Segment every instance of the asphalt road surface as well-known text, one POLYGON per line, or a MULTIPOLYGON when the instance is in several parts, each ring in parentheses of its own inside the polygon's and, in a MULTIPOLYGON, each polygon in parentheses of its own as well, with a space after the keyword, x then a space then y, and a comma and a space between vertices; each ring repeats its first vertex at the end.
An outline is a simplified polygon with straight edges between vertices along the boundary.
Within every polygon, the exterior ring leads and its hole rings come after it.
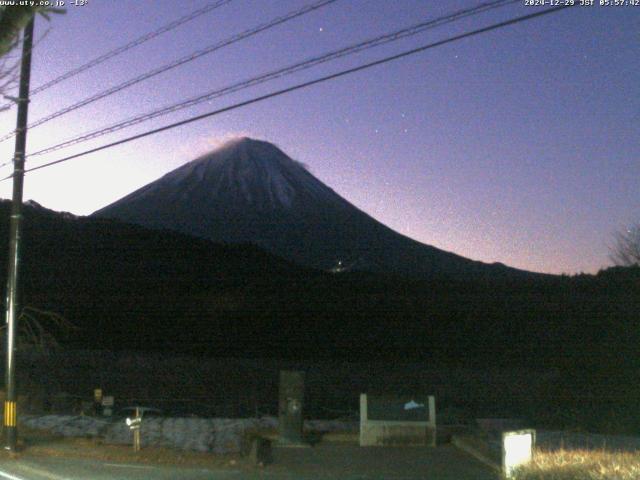
POLYGON ((423 480, 495 480, 500 478, 494 471, 450 445, 433 448, 363 448, 356 446, 333 446, 296 449, 278 448, 274 450, 275 463, 265 468, 248 468, 244 467, 212 469, 131 464, 72 458, 22 455, 19 459, 0 459, 0 480, 140 480, 144 479, 165 480, 295 480, 423 480))
POLYGON ((11 460, 5 460, 0 463, 0 480, 7 480, 140 480, 144 479, 171 480, 182 479, 186 480, 237 479, 242 479, 241 472, 232 470, 222 470, 218 472, 202 469, 196 469, 114 463, 82 459, 52 458, 40 457, 38 458, 23 458, 11 460))

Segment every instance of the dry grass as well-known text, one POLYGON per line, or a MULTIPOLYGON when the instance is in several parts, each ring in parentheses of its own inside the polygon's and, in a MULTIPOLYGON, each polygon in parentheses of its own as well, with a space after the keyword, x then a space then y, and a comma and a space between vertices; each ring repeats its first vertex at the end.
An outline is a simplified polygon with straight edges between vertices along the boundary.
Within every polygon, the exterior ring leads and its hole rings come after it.
POLYGON ((548 452, 538 450, 532 463, 517 470, 514 478, 519 480, 640 480, 640 452, 633 453, 580 450, 559 450, 548 452))

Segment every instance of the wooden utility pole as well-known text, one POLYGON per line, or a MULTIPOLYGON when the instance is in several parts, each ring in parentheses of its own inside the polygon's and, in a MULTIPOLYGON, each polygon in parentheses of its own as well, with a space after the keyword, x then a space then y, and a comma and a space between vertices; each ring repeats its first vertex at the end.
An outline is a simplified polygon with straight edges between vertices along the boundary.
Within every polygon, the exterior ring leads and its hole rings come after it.
POLYGON ((15 149, 14 158, 13 191, 10 224, 9 254, 8 263, 6 309, 7 336, 5 373, 6 377, 6 387, 4 407, 4 415, 5 449, 12 451, 16 449, 17 441, 17 399, 15 373, 15 356, 18 313, 18 287, 19 255, 22 224, 22 202, 27 125, 31 60, 34 26, 33 18, 24 29, 19 90, 15 149))

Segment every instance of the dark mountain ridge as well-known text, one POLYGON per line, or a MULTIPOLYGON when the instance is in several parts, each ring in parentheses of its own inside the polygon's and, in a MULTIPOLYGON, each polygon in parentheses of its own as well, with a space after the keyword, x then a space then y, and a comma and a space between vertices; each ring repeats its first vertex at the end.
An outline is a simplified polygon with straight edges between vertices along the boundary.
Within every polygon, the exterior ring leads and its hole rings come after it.
MULTIPOLYGON (((22 304, 59 313, 79 327, 60 340, 69 348, 152 351, 223 357, 367 359, 403 358, 475 365, 524 364, 567 366, 602 365, 605 357, 617 368, 636 365, 640 330, 636 321, 640 305, 640 269, 613 269, 596 276, 560 277, 529 277, 515 283, 508 278, 462 279, 444 276, 422 279, 361 272, 329 273, 305 269, 268 254, 251 245, 222 245, 170 231, 159 231, 111 220, 63 215, 34 206, 26 207, 21 268, 22 304)), ((0 224, 0 265, 6 265, 8 229, 6 220, 0 224)), ((8 219, 9 202, 1 202, 0 215, 8 219)), ((4 286, 6 272, 0 268, 0 280, 4 286)))

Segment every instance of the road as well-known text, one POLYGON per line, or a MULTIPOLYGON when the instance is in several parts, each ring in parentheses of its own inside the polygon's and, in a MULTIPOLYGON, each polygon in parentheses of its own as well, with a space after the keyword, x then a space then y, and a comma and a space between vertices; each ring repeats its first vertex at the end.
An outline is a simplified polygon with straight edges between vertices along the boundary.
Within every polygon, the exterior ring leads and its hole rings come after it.
POLYGON ((222 470, 215 472, 204 469, 176 468, 161 466, 154 466, 114 463, 82 459, 52 458, 41 457, 35 458, 24 458, 0 461, 0 480, 141 480, 145 479, 170 480, 180 479, 189 480, 210 480, 243 479, 242 472, 238 470, 222 470))
POLYGON ((145 479, 166 480, 339 480, 495 480, 500 477, 494 471, 450 445, 430 449, 418 448, 409 449, 397 448, 363 448, 347 445, 298 449, 274 448, 275 463, 265 468, 248 468, 244 466, 214 469, 160 466, 141 464, 121 463, 63 457, 31 456, 22 454, 21 458, 0 460, 0 480, 141 480, 145 479))

